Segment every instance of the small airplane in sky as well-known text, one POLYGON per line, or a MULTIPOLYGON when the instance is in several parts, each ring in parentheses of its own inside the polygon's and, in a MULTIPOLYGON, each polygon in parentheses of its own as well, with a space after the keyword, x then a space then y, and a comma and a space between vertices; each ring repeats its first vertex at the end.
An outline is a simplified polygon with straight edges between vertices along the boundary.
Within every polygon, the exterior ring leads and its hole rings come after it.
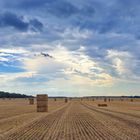
POLYGON ((41 52, 41 56, 42 54, 43 56, 53 58, 52 56, 47 53, 45 53, 41 52))
POLYGON ((38 54, 35 54, 35 56, 42 56, 52 58, 54 57, 52 56, 47 53, 42 52, 38 54))

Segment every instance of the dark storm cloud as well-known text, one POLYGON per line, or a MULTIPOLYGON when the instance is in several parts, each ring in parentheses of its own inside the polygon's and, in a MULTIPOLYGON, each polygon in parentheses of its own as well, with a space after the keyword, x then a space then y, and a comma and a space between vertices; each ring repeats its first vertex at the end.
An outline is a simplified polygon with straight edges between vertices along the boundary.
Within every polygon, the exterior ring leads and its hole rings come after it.
POLYGON ((13 27, 18 30, 23 31, 27 31, 29 26, 29 23, 23 21, 23 17, 20 17, 14 14, 9 12, 6 12, 0 15, 0 25, 1 27, 5 27, 9 26, 13 27))
MULTIPOLYGON (((35 35, 31 36, 31 35, 24 36, 24 40, 21 36, 16 38, 12 37, 8 41, 15 45, 28 46, 32 44, 41 44, 47 42, 49 43, 58 42, 62 44, 70 50, 78 49, 80 45, 86 46, 86 54, 94 59, 108 63, 105 59, 107 50, 114 49, 120 51, 126 51, 130 52, 134 55, 138 56, 140 51, 138 41, 140 37, 140 20, 139 16, 140 8, 138 0, 131 1, 123 0, 124 1, 118 0, 85 0, 87 1, 81 0, 23 0, 15 1, 7 0, 3 1, 5 8, 11 8, 15 13, 19 12, 20 15, 24 15, 30 17, 30 20, 24 22, 24 17, 20 17, 14 14, 11 21, 8 17, 8 21, 3 22, 3 21, 0 15, 0 24, 2 28, 2 23, 6 23, 3 25, 6 27, 10 26, 16 28, 17 30, 24 31, 32 30, 35 31, 44 29, 42 33, 35 35), (93 33, 90 37, 81 39, 77 37, 75 37, 82 33, 79 32, 85 29, 93 33), (79 29, 76 33, 72 39, 70 34, 68 37, 65 32, 67 28, 72 29, 78 28, 79 29), (37 19, 32 19, 32 17, 39 17, 43 21, 44 25, 47 23, 47 27, 43 28, 43 24, 37 19), (65 33, 65 36, 61 36, 61 33, 65 33)), ((5 43, 4 39, 6 38, 0 40, 0 44, 5 43)))
POLYGON ((40 21, 36 19, 32 19, 32 21, 31 19, 29 23, 35 31, 37 30, 41 31, 43 29, 43 25, 40 21))
POLYGON ((16 4, 14 4, 18 7, 25 8, 25 9, 30 8, 34 8, 38 7, 43 6, 48 2, 51 2, 51 0, 21 0, 16 4))
POLYGON ((6 7, 11 8, 17 8, 21 9, 19 8, 23 9, 34 8, 39 7, 44 5, 45 3, 50 1, 51 3, 51 0, 17 0, 19 1, 15 0, 11 0, 13 1, 7 0, 3 0, 0 2, 2 6, 6 8, 6 7))
POLYGON ((33 19, 28 21, 24 21, 24 17, 23 16, 19 16, 13 13, 9 12, 5 12, 5 13, 0 14, 0 27, 13 27, 18 30, 21 31, 27 31, 31 28, 32 28, 36 31, 41 31, 43 27, 43 24, 39 21, 37 19, 33 19))
POLYGON ((42 11, 42 15, 50 13, 48 14, 50 14, 55 16, 59 18, 62 17, 60 18, 70 17, 72 14, 73 16, 78 14, 79 16, 83 15, 84 16, 92 16, 94 14, 95 10, 93 6, 89 4, 79 7, 80 6, 76 5, 70 1, 62 0, 19 0, 18 2, 15 0, 12 1, 6 0, 3 5, 4 5, 5 8, 10 8, 14 10, 16 8, 18 10, 22 10, 35 11, 36 14, 40 13, 40 11, 42 11))
MULTIPOLYGON (((84 77, 88 77, 95 73, 98 75, 101 72, 108 74, 115 80, 115 78, 124 80, 128 81, 140 79, 140 13, 140 0, 0 0, 0 49, 9 49, 14 48, 15 50, 20 47, 27 51, 27 57, 32 57, 31 54, 51 51, 55 53, 59 47, 67 50, 69 54, 77 54, 71 56, 71 58, 68 57, 68 61, 72 60, 79 66, 84 62, 79 59, 76 60, 77 57, 82 57, 87 58, 99 65, 97 68, 89 68, 90 74, 79 69, 72 69, 74 73, 84 77), (11 12, 4 12, 9 11, 11 12)), ((70 77, 59 72, 53 75, 54 74, 47 73, 47 79, 44 73, 45 67, 40 73, 40 75, 35 75, 27 77, 20 76, 15 80, 15 84, 20 82, 29 85, 33 83, 44 82, 46 83, 51 80, 51 82, 58 77, 58 78, 71 79, 70 77)), ((7 57, 2 54, 0 58, 2 62, 0 66, 0 72, 13 73, 25 72, 25 67, 15 63, 15 61, 12 64, 7 61, 7 57)), ((103 80, 102 75, 98 78, 93 75, 92 78, 94 80, 99 79, 103 80)), ((24 57, 20 56, 15 60, 19 61, 22 61, 24 57)), ((86 68, 83 64, 83 70, 86 68)), ((62 54, 62 58, 66 56, 62 54)), ((52 55, 57 56, 52 53, 52 55)), ((11 60, 11 57, 8 60, 11 60)))
POLYGON ((79 9, 78 9, 73 5, 70 3, 66 1, 55 1, 55 2, 47 4, 46 7, 47 7, 47 11, 56 16, 64 17, 68 17, 79 12, 79 9))

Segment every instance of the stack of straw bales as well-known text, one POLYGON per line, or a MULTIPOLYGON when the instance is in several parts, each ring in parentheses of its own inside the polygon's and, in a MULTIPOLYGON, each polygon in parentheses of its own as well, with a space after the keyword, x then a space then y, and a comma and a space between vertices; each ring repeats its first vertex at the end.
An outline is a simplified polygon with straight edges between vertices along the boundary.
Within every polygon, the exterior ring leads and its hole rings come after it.
POLYGON ((34 98, 29 98, 29 104, 32 105, 34 104, 34 98))
POLYGON ((48 112, 48 95, 46 94, 39 94, 41 95, 37 95, 37 112, 48 112))
POLYGON ((98 107, 107 107, 107 104, 98 104, 98 107))
POLYGON ((67 97, 66 99, 65 97, 65 103, 69 102, 68 101, 67 97))

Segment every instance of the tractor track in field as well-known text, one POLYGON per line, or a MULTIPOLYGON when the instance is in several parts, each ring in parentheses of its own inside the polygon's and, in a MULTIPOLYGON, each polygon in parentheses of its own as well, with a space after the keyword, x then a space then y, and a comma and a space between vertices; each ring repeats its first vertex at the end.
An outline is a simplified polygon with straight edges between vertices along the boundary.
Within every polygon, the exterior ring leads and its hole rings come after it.
POLYGON ((91 111, 91 115, 92 114, 97 117, 98 115, 98 120, 102 122, 110 129, 114 130, 114 132, 118 133, 118 135, 127 139, 134 140, 139 140, 140 138, 139 132, 140 130, 140 118, 129 116, 113 111, 113 112, 103 108, 96 107, 92 105, 90 105, 86 103, 81 103, 83 106, 91 111))
MULTIPOLYGON (((138 120, 140 117, 140 115, 135 115, 131 113, 122 112, 118 111, 114 110, 116 111, 110 109, 102 108, 102 110, 109 112, 116 113, 124 115, 126 115, 137 118, 138 120)), ((100 109, 94 105, 94 108, 98 109, 96 108, 100 109)), ((137 111, 136 109, 135 111, 137 111)), ((139 110, 138 109, 138 111, 139 111, 139 110)))
POLYGON ((43 139, 46 140, 112 140, 115 136, 119 140, 119 137, 114 133, 113 135, 110 130, 106 130, 104 126, 97 120, 94 120, 90 114, 84 110, 86 109, 78 103, 72 103, 67 109, 59 121, 56 126, 50 128, 48 132, 46 134, 43 139), (51 133, 54 132, 55 134, 55 136, 51 133))
POLYGON ((34 121, 29 124, 25 125, 25 126, 15 130, 14 131, 3 136, 1 139, 6 140, 27 140, 25 139, 30 140, 41 140, 43 135, 44 135, 44 131, 45 132, 50 129, 48 128, 51 127, 54 122, 58 121, 63 114, 66 109, 68 105, 58 110, 53 112, 54 113, 47 114, 47 115, 42 117, 39 119, 34 121))
POLYGON ((39 119, 41 117, 45 116, 58 109, 64 107, 64 105, 67 105, 64 103, 59 103, 59 105, 55 103, 52 105, 49 104, 49 106, 50 108, 48 113, 37 113, 34 108, 34 112, 33 110, 32 113, 24 113, 19 115, 15 115, 11 117, 6 117, 8 116, 4 117, 6 118, 0 119, 0 140, 1 138, 1 137, 7 133, 8 133, 15 130, 16 129, 20 127, 22 127, 27 124, 30 123, 35 120, 39 119))
POLYGON ((124 115, 126 115, 137 118, 138 120, 140 117, 140 115, 134 115, 130 113, 126 113, 125 111, 125 113, 123 112, 110 110, 108 109, 104 109, 104 110, 109 112, 118 113, 124 115))
POLYGON ((129 116, 126 117, 127 114, 124 114, 113 111, 109 110, 111 111, 107 110, 103 109, 105 108, 99 109, 99 106, 98 108, 94 106, 86 104, 81 104, 83 105, 89 109, 95 111, 99 113, 101 113, 107 116, 110 116, 112 118, 118 119, 118 120, 126 123, 127 124, 131 125, 131 127, 136 127, 140 129, 140 119, 138 119, 133 116, 133 119, 132 116, 127 115, 129 116))
MULTIPOLYGON (((116 129, 111 128, 116 126, 110 125, 108 127, 106 121, 102 120, 102 116, 103 116, 108 119, 113 118, 112 120, 115 119, 119 120, 120 124, 123 120, 122 120, 118 117, 110 116, 110 114, 105 113, 96 109, 92 109, 93 107, 89 105, 75 101, 69 103, 63 107, 53 112, 34 121, 29 124, 28 124, 23 127, 19 128, 14 131, 10 133, 5 134, 1 140, 129 140, 129 136, 126 136, 118 135, 116 129)), ((135 138, 132 140, 136 140, 135 138)))

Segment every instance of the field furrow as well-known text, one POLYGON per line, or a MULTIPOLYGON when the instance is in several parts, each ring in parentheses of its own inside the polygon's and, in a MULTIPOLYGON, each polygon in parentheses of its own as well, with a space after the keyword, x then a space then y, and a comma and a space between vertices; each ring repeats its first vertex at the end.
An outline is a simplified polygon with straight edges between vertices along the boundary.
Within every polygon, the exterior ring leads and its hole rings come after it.
POLYGON ((105 113, 105 110, 101 108, 101 109, 98 108, 94 106, 89 105, 84 103, 84 104, 82 103, 83 106, 90 110, 91 110, 91 114, 106 126, 106 129, 109 129, 117 133, 117 135, 127 139, 136 139, 136 140, 140 139, 139 133, 140 127, 140 122, 139 124, 140 119, 133 117, 132 119, 132 116, 127 116, 127 115, 125 116, 116 112, 116 113, 109 111, 111 112, 106 111, 105 113))
MULTIPOLYGON (((39 117, 38 115, 33 121, 29 120, 29 122, 8 132, 3 134, 1 138, 1 140, 133 140, 139 140, 140 138, 139 134, 140 126, 140 120, 139 118, 132 115, 127 114, 113 110, 112 111, 108 109, 102 108, 103 107, 100 108, 87 102, 73 101, 69 101, 69 103, 62 104, 61 106, 57 107, 57 109, 48 113, 39 113, 39 117)), ((38 114, 37 112, 36 115, 38 114)))
POLYGON ((14 140, 12 139, 16 140, 17 139, 24 140, 26 139, 31 140, 35 140, 42 139, 42 137, 46 134, 44 133, 50 129, 55 122, 59 121, 59 120, 63 114, 66 109, 66 107, 63 108, 57 111, 42 118, 29 125, 26 126, 10 134, 9 134, 2 139, 14 140))

